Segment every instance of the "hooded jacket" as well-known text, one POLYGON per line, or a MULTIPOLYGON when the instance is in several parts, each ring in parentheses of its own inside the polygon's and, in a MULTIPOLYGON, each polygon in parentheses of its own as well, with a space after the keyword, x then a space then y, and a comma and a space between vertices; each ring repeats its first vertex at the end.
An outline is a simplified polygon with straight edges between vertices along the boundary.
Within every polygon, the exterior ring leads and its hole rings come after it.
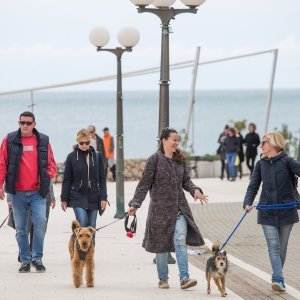
POLYGON ((76 145, 74 151, 67 156, 65 167, 64 177, 62 187, 61 200, 67 202, 68 207, 79 207, 87 209, 98 210, 101 200, 107 200, 106 178, 104 173, 103 160, 100 154, 95 152, 94 148, 90 146, 86 152, 81 150, 76 145), (87 156, 89 160, 89 167, 88 169, 87 156), (99 162, 98 166, 98 174, 97 172, 97 161, 99 162), (99 160, 96 159, 96 155, 99 155, 99 160), (99 173, 99 183, 98 180, 98 175, 99 173))
MULTIPOLYGON (((251 180, 246 193, 243 206, 249 205, 251 206, 259 189, 261 182, 263 183, 261 193, 258 204, 266 205, 275 204, 282 204, 297 201, 293 184, 290 174, 291 172, 300 177, 300 163, 297 161, 291 158, 290 159, 284 151, 275 157, 269 158, 263 158, 257 162, 252 175, 251 180)), ((286 209, 263 211, 258 210, 257 220, 258 224, 268 225, 277 227, 281 225, 293 224, 299 221, 298 213, 296 208, 292 208, 290 209, 286 209)))

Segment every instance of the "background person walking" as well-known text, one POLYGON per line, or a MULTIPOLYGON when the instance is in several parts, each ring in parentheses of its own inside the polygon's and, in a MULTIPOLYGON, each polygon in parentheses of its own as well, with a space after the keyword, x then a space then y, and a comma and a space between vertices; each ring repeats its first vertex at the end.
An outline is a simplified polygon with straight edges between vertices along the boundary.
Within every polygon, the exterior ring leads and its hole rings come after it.
POLYGON ((224 145, 226 153, 226 159, 228 166, 230 178, 230 181, 235 181, 236 179, 235 159, 238 154, 240 147, 239 140, 237 136, 236 138, 236 132, 235 128, 230 127, 228 131, 228 135, 224 140, 224 145))
POLYGON ((49 192, 50 180, 56 175, 56 165, 50 144, 48 136, 38 132, 35 128, 35 116, 30 112, 23 112, 19 118, 19 129, 8 134, 2 142, 0 150, 0 198, 3 199, 4 195, 3 184, 5 180, 5 191, 10 194, 16 230, 16 237, 19 249, 21 265, 19 272, 30 272, 30 263, 37 271, 42 272, 46 270, 42 262, 44 241, 46 226, 46 197, 49 192), (33 242, 31 255, 28 235, 28 221, 30 210, 34 229, 33 242))
POLYGON ((224 130, 219 136, 218 141, 219 145, 220 144, 217 150, 217 154, 219 155, 221 163, 221 172, 219 177, 222 181, 224 177, 224 171, 226 171, 227 178, 229 181, 229 172, 228 167, 226 164, 226 151, 224 145, 224 141, 227 136, 228 136, 228 132, 230 127, 227 125, 225 125, 224 130))
POLYGON ((248 130, 249 131, 246 135, 244 141, 246 145, 246 163, 250 171, 251 175, 253 171, 257 154, 257 149, 260 143, 260 139, 258 134, 254 131, 256 130, 256 125, 253 123, 249 123, 248 130))
POLYGON ((116 178, 116 168, 114 156, 114 150, 115 146, 114 145, 114 141, 113 136, 109 133, 109 129, 110 128, 106 127, 103 129, 104 135, 103 139, 104 143, 105 153, 107 160, 107 166, 105 172, 107 176, 108 167, 112 173, 113 179, 115 182, 116 178))
POLYGON ((201 189, 193 184, 188 174, 183 155, 178 148, 179 142, 179 136, 177 130, 170 128, 166 128, 161 131, 159 150, 148 159, 142 177, 139 182, 133 198, 129 203, 130 207, 128 211, 128 215, 134 215, 136 211, 142 204, 149 190, 150 192, 150 202, 143 246, 145 250, 152 253, 156 253, 156 263, 159 281, 159 288, 169 288, 168 281, 168 252, 176 252, 176 256, 179 269, 180 283, 181 288, 184 289, 197 285, 197 281, 189 277, 187 250, 186 245, 200 246, 205 243, 194 220, 183 190, 189 191, 196 200, 200 200, 201 204, 207 202, 207 196, 203 195, 201 189))
MULTIPOLYGON (((284 151, 284 137, 279 133, 268 133, 263 136, 261 146, 262 152, 262 156, 261 160, 257 162, 246 193, 243 206, 248 212, 251 211, 254 199, 259 189, 261 182, 263 183, 259 203, 263 205, 278 204, 282 204, 297 201, 294 184, 295 174, 300 177, 300 163, 287 155, 284 151)), ((272 279, 272 290, 280 292, 285 292, 285 287, 283 273, 283 267, 285 262, 289 237, 293 226, 299 219, 297 208, 293 207, 294 208, 275 210, 258 210, 258 224, 261 224, 267 242, 270 262, 273 270, 272 279)))
POLYGON ((95 150, 95 151, 99 152, 103 160, 104 168, 105 170, 107 167, 107 162, 104 145, 103 139, 96 133, 96 127, 93 125, 89 125, 87 129, 91 136, 91 144, 90 144, 95 150))

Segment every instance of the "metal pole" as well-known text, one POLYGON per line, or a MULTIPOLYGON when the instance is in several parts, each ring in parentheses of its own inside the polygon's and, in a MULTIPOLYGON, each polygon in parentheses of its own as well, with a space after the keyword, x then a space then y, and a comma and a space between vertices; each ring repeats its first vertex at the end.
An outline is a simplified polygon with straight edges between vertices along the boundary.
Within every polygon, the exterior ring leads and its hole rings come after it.
POLYGON ((192 70, 193 75, 190 93, 190 104, 188 117, 185 131, 184 140, 184 149, 186 150, 188 142, 189 136, 190 127, 192 116, 194 110, 195 96, 195 91, 197 76, 198 67, 199 63, 200 51, 200 47, 197 47, 195 57, 193 71, 192 70))
POLYGON ((160 98, 159 105, 159 120, 158 137, 162 129, 169 126, 169 68, 170 70, 169 61, 169 33, 170 29, 168 24, 162 24, 161 48, 161 56, 160 79, 160 90, 159 95, 160 93, 159 100, 160 98))
POLYGON ((122 84, 121 58, 123 52, 119 54, 117 52, 117 93, 116 97, 117 103, 116 113, 117 131, 117 141, 116 139, 117 147, 116 173, 116 206, 116 211, 115 218, 121 218, 125 215, 124 204, 124 159, 123 136, 123 107, 122 84))
POLYGON ((117 152, 116 159, 116 211, 115 218, 121 218, 125 215, 124 205, 124 201, 125 197, 124 192, 124 156, 123 133, 123 106, 122 83, 122 77, 121 58, 124 52, 131 52, 133 48, 129 47, 125 48, 118 47, 111 49, 104 48, 98 47, 96 51, 104 51, 113 53, 117 58, 117 82, 116 105, 116 121, 117 125, 116 148, 117 152))
POLYGON ((271 76, 269 90, 267 102, 267 107, 266 111, 265 124, 264 131, 265 133, 268 132, 268 128, 269 122, 270 112, 272 101, 273 93, 273 89, 275 77, 276 67, 277 63, 278 49, 274 49, 273 56, 273 62, 271 76))

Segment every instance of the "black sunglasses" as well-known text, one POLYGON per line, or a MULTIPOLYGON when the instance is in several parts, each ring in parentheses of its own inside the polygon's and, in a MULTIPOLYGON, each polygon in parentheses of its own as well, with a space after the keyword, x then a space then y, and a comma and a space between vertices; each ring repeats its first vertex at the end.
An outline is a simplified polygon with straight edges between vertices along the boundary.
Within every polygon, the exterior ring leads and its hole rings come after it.
POLYGON ((269 141, 262 141, 261 144, 261 146, 264 146, 265 143, 269 143, 269 141))
POLYGON ((86 144, 84 145, 90 145, 90 141, 85 141, 87 142, 78 142, 78 144, 82 146, 82 145, 86 144))
POLYGON ((22 126, 27 125, 27 126, 31 126, 34 122, 26 121, 20 121, 20 123, 22 126))

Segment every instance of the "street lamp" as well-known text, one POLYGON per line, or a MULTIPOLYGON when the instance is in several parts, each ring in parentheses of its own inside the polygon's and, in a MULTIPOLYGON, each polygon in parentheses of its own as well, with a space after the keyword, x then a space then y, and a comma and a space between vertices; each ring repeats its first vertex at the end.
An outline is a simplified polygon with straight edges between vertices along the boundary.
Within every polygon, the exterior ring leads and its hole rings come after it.
POLYGON ((123 134, 123 119, 122 86, 121 57, 124 52, 131 52, 133 47, 138 43, 140 37, 138 32, 135 28, 129 27, 124 28, 120 30, 117 37, 119 42, 123 47, 109 48, 103 48, 109 41, 109 32, 105 28, 101 27, 95 27, 90 33, 89 37, 90 41, 93 45, 97 47, 97 51, 103 51, 110 52, 116 55, 117 61, 117 88, 116 101, 117 107, 116 112, 117 134, 116 142, 117 146, 116 169, 116 203, 117 207, 116 211, 115 218, 121 218, 125 215, 124 204, 124 157, 123 134))
POLYGON ((169 24, 171 19, 174 19, 175 16, 182 13, 197 13, 197 7, 204 3, 206 0, 181 0, 181 2, 189 8, 176 9, 172 7, 176 0, 129 0, 138 7, 137 9, 139 13, 149 12, 154 14, 158 16, 161 20, 162 25, 161 48, 160 85, 159 100, 160 98, 159 107, 159 120, 158 137, 162 128, 169 127, 169 72, 169 37, 170 29, 169 24), (155 7, 146 7, 151 4, 155 7))

